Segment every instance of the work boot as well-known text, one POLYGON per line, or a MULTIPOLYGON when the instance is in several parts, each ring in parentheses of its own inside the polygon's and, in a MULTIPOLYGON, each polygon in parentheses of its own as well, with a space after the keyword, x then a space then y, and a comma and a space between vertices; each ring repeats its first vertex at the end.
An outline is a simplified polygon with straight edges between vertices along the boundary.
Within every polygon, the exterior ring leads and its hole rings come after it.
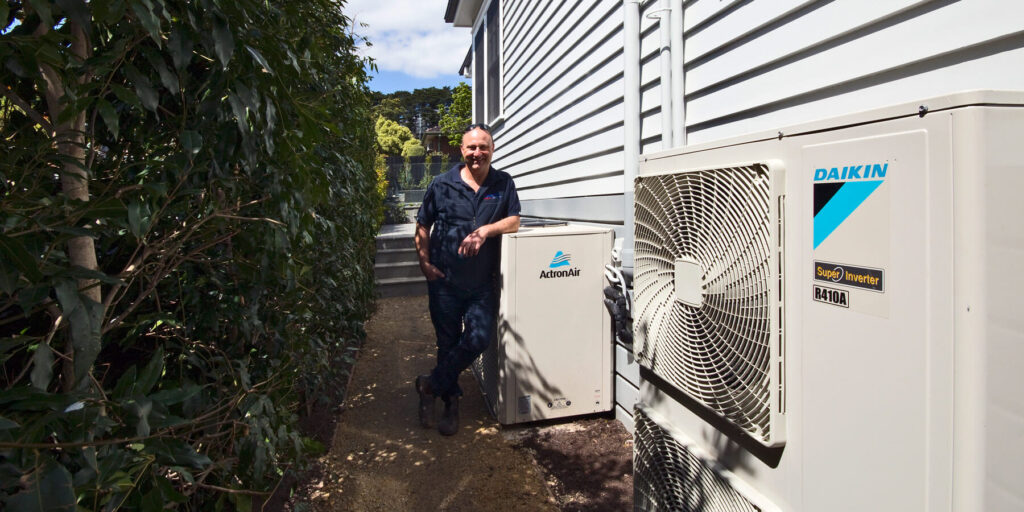
POLYGON ((458 409, 458 397, 451 397, 449 401, 445 403, 445 408, 441 419, 438 424, 438 429, 441 434, 447 436, 451 436, 456 434, 459 426, 458 409))
POLYGON ((420 375, 415 380, 415 388, 419 397, 419 406, 418 413, 421 426, 425 428, 431 428, 435 420, 435 402, 436 396, 434 395, 430 385, 429 376, 425 375, 420 375))

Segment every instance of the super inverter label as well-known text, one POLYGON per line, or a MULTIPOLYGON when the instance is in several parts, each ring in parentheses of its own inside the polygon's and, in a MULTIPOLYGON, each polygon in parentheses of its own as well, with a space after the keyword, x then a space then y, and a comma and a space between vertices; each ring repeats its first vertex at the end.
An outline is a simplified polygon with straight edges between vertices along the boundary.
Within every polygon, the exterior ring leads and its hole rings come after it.
POLYGON ((900 241, 894 240, 892 231, 894 211, 901 209, 892 192, 895 183, 905 186, 902 181, 917 173, 916 168, 926 147, 927 135, 920 131, 911 131, 804 146, 802 153, 802 167, 808 194, 806 206, 809 217, 806 232, 811 265, 806 287, 807 299, 817 307, 827 307, 836 314, 857 312, 885 318, 889 318, 891 287, 899 275, 892 275, 893 252, 900 241))
POLYGON ((867 268, 836 263, 814 261, 814 280, 880 292, 884 292, 884 270, 867 268))

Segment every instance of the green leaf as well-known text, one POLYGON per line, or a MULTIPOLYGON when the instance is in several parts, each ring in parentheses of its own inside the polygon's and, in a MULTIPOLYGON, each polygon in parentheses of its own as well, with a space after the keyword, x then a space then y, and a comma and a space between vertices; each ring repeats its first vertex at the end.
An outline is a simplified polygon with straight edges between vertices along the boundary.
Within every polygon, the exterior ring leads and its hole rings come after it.
POLYGON ((105 124, 112 135, 116 138, 118 137, 119 129, 119 118, 113 106, 107 100, 100 99, 97 103, 97 108, 105 124))
POLYGON ((135 413, 138 419, 138 423, 136 425, 136 435, 139 437, 145 437, 150 435, 151 430, 148 419, 150 414, 152 411, 152 401, 145 398, 140 398, 131 404, 131 408, 135 413))
POLYGON ((48 229, 53 232, 69 235, 75 237, 87 237, 95 239, 99 239, 99 234, 95 231, 90 229, 71 226, 49 226, 48 229))
POLYGON ((21 426, 17 423, 4 417, 0 416, 0 430, 7 430, 20 427, 21 426))
POLYGON ((124 284, 124 281, 113 276, 108 275, 103 272, 96 270, 88 269, 74 264, 68 271, 68 275, 77 279, 94 279, 106 284, 115 285, 119 285, 124 284))
POLYGON ((0 291, 9 295, 14 295, 18 285, 19 272, 5 260, 1 260, 0 263, 0 291))
POLYGON ((84 0, 56 0, 56 4, 63 10, 74 23, 88 32, 91 25, 91 15, 87 6, 84 0))
POLYGON ((144 495, 142 499, 141 508, 142 512, 160 512, 164 510, 163 499, 159 489, 154 489, 144 495))
POLYGON ((162 55, 152 48, 144 47, 142 51, 150 65, 157 71, 163 86, 172 94, 177 95, 180 91, 180 85, 177 75, 173 73, 166 64, 162 55))
POLYGON ((267 61, 259 51, 251 46, 247 45, 246 44, 246 48, 250 54, 254 57, 261 67, 269 73, 273 74, 273 71, 267 61))
POLYGON ((215 48, 215 52, 224 69, 226 69, 234 50, 234 41, 233 36, 227 22, 219 16, 215 16, 213 22, 213 32, 215 48))
POLYGON ((184 70, 191 60, 192 56, 194 43, 182 26, 175 26, 172 30, 168 42, 168 48, 172 57, 174 67, 179 71, 184 70))
POLYGON ((143 106, 150 111, 157 112, 158 103, 158 95, 151 82, 148 78, 144 76, 132 65, 126 64, 123 68, 127 77, 129 78, 135 87, 136 92, 143 106))
POLYGON ((42 23, 50 27, 54 26, 54 21, 52 17, 51 6, 47 0, 29 0, 29 3, 39 16, 40 16, 42 23))
POLYGON ((141 2, 135 0, 131 5, 132 10, 136 15, 143 26, 149 33, 150 37, 157 43, 158 47, 162 46, 162 39, 160 36, 160 22, 157 16, 153 13, 151 5, 145 5, 141 2))
POLYGON ((135 392, 142 395, 147 395, 160 378, 163 370, 164 358, 164 352, 163 347, 158 347, 156 352, 150 361, 141 372, 137 380, 135 392))
POLYGON ((130 397, 134 394, 133 392, 137 374, 137 368, 133 365, 120 377, 111 394, 112 397, 121 399, 130 397))
POLYGON ((82 214, 85 219, 93 220, 100 219, 108 219, 116 217, 123 217, 127 212, 127 208, 121 200, 116 198, 102 199, 104 200, 90 201, 86 204, 87 209, 82 214))
POLYGON ((198 132, 190 130, 185 130, 182 134, 181 139, 182 145, 190 157, 198 154, 202 146, 203 141, 201 136, 198 132))
POLYGON ((180 388, 165 389, 155 393, 150 396, 152 400, 166 406, 171 406, 183 402, 196 395, 201 389, 198 385, 193 384, 189 384, 180 388))
POLYGON ((137 107, 141 107, 142 105, 139 97, 128 89, 118 84, 111 84, 110 87, 119 100, 129 105, 137 107))
POLYGON ((9 6, 7 2, 0 2, 0 20, 3 20, 5 24, 9 18, 9 6))
POLYGON ((41 284, 23 288, 17 292, 18 305, 25 311, 30 311, 48 298, 51 288, 48 284, 41 284))
POLYGON ((236 94, 232 93, 229 93, 228 100, 235 117, 240 132, 245 133, 249 133, 249 127, 247 123, 246 109, 236 94))
POLYGON ((173 484, 166 478, 162 476, 157 476, 156 478, 157 484, 165 501, 168 501, 178 503, 184 503, 187 498, 175 489, 173 484))
POLYGON ((244 494, 231 494, 230 499, 234 502, 237 512, 252 512, 252 496, 244 494))
POLYGON ((59 282, 56 286, 57 295, 66 319, 69 325, 74 353, 74 374, 76 384, 87 377, 100 350, 100 332, 104 306, 79 293, 77 283, 73 281, 66 280, 59 282))
POLYGON ((128 212, 129 228, 132 234, 141 239, 145 233, 146 228, 145 221, 145 217, 148 212, 144 205, 139 201, 133 200, 128 205, 128 212))
POLYGON ((187 466, 195 468, 201 468, 212 463, 209 457, 199 453, 182 439, 168 438, 149 439, 144 450, 145 452, 154 454, 163 461, 169 462, 172 465, 176 465, 187 466))
POLYGON ((37 261, 24 247, 20 242, 15 239, 0 234, 0 253, 6 261, 13 263, 16 268, 32 282, 37 282, 43 279, 43 274, 39 269, 37 261))
POLYGON ((25 490, 10 497, 7 503, 9 510, 25 511, 72 512, 76 511, 76 500, 70 472, 63 466, 49 459, 45 464, 29 475, 25 490))
POLYGON ((33 368, 30 377, 32 385, 39 390, 44 391, 48 388, 53 376, 53 369, 52 367, 54 359, 53 353, 48 344, 42 343, 36 348, 33 358, 33 368))

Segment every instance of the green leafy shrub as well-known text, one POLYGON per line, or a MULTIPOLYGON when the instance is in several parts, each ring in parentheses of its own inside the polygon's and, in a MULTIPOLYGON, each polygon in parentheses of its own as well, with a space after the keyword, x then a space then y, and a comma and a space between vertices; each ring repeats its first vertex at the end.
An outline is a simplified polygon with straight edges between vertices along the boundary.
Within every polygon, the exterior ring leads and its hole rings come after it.
POLYGON ((382 218, 381 180, 374 170, 374 137, 363 60, 357 56, 341 1, 71 0, 56 2, 2 2, 0 17, 10 29, 0 39, 4 101, 0 106, 0 365, 0 510, 71 510, 250 509, 310 447, 295 430, 299 413, 336 403, 332 391, 364 334, 362 327, 372 308, 374 238, 382 218))

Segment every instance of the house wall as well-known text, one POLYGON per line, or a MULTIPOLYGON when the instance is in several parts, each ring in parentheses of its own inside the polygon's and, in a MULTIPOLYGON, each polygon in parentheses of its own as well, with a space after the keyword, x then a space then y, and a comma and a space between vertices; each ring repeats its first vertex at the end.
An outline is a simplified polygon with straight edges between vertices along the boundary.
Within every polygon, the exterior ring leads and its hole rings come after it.
MULTIPOLYGON (((787 126, 972 89, 1020 89, 1024 83, 1024 3, 999 0, 891 0, 867 2, 860 0, 777 0, 770 2, 699 0, 684 3, 686 123, 689 144, 702 143, 768 130, 779 130, 787 126)), ((644 50, 656 50, 656 34, 645 39, 644 50)), ((656 79, 645 66, 645 78, 657 83, 656 79)))
MULTIPOLYGON (((494 125, 495 167, 513 174, 526 216, 562 220, 614 228, 623 237, 623 139, 623 21, 621 0, 583 1, 503 2, 504 120, 494 125)), ((616 416, 630 428, 632 424, 632 407, 638 395, 639 376, 629 348, 616 345, 616 416)))
MULTIPOLYGON (((971 89, 1024 89, 1024 3, 1001 0, 772 0, 684 0, 685 131, 688 144, 707 143, 861 111, 971 89)), ((502 6, 503 116, 494 126, 495 166, 514 175, 526 216, 610 226, 623 238, 623 217, 630 214, 624 204, 624 184, 623 29, 624 8, 622 0, 504 1, 502 6)), ((641 154, 668 149, 662 144, 660 39, 657 0, 641 1, 641 154)), ((617 353, 617 415, 631 427, 630 412, 640 382, 627 348, 619 346, 617 353)))

